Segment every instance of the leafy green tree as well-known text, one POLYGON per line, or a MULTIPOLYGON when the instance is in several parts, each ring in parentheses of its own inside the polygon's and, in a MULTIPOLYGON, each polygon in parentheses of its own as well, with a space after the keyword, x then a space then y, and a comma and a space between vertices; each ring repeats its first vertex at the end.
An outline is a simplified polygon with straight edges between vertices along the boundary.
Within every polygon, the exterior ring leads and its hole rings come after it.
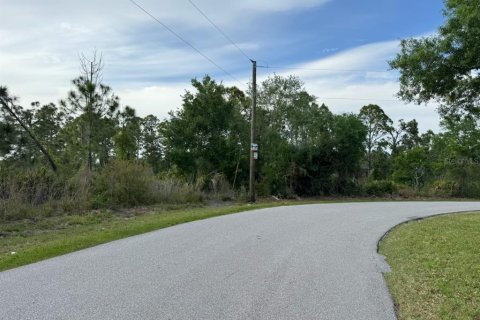
POLYGON ((324 105, 319 106, 315 97, 311 95, 305 90, 303 82, 295 76, 286 77, 274 76, 262 82, 258 91, 258 124, 260 148, 259 173, 259 192, 266 194, 274 194, 283 196, 304 195, 313 195, 349 192, 347 185, 353 186, 356 174, 364 152, 363 144, 366 132, 365 127, 356 115, 335 115, 324 105))
MULTIPOLYGON (((20 129, 15 120, 11 114, 8 110, 2 107, 0 110, 0 157, 4 157, 9 155, 14 150, 17 143, 21 135, 20 129)), ((9 95, 5 91, 5 96, 9 95)))
POLYGON ((404 152, 423 145, 423 138, 419 135, 418 124, 415 119, 407 122, 400 118, 396 127, 392 124, 387 127, 387 136, 383 148, 374 152, 374 167, 373 178, 376 180, 388 180, 392 171, 392 167, 395 161, 395 158, 404 152))
POLYGON ((0 127, 6 134, 6 139, 3 139, 1 149, 8 152, 10 156, 17 160, 21 159, 22 160, 30 163, 34 162, 34 157, 27 155, 32 155, 34 151, 39 151, 47 161, 48 164, 53 171, 57 171, 57 165, 51 155, 41 142, 37 137, 32 129, 33 113, 31 110, 26 110, 16 104, 16 98, 10 96, 6 87, 0 86, 0 104, 3 110, 3 123, 0 127), (20 127, 16 129, 14 123, 20 127))
POLYGON ((408 122, 404 122, 403 120, 400 121, 400 125, 402 129, 403 133, 402 137, 401 138, 401 149, 404 150, 408 150, 412 149, 417 146, 419 146, 421 142, 421 138, 419 134, 418 123, 415 119, 412 120, 408 122))
POLYGON ((158 118, 153 115, 149 115, 142 119, 141 120, 141 141, 142 157, 146 163, 148 163, 154 172, 157 173, 161 170, 163 161, 164 152, 164 148, 160 131, 160 122, 158 118))
POLYGON ((415 191, 419 191, 426 181, 429 174, 431 162, 429 159, 429 155, 424 148, 416 147, 409 150, 404 151, 397 156, 394 161, 394 170, 392 176, 394 181, 408 185, 414 188, 415 191))
POLYGON ((386 136, 391 130, 392 121, 385 113, 382 108, 377 105, 370 104, 361 108, 359 115, 359 117, 367 129, 367 134, 365 143, 366 147, 367 169, 368 176, 372 175, 374 164, 374 152, 382 149, 386 144, 386 136))
MULTIPOLYGON (((58 137, 59 143, 63 144, 63 151, 59 156, 64 170, 71 172, 76 172, 82 167, 87 168, 90 177, 90 172, 88 169, 88 142, 89 136, 88 131, 85 126, 85 117, 81 115, 76 117, 69 116, 64 126, 59 133, 58 137)), ((117 122, 117 118, 108 116, 107 117, 97 118, 94 121, 94 127, 98 129, 91 136, 92 142, 91 146, 92 164, 100 168, 104 166, 111 159, 115 156, 114 152, 115 148, 114 139, 118 129, 117 122)))
POLYGON ((258 97, 257 102, 258 106, 268 112, 268 124, 272 129, 277 130, 286 141, 294 145, 299 145, 306 142, 309 138, 309 132, 312 125, 312 121, 311 117, 313 110, 318 108, 315 97, 306 92, 303 82, 296 76, 283 77, 276 75, 262 82, 258 92, 258 97))
POLYGON ((373 165, 371 177, 374 180, 387 180, 390 178, 392 167, 392 161, 393 155, 389 153, 385 148, 381 148, 376 150, 372 154, 372 159, 373 165))
POLYGON ((335 116, 333 136, 333 147, 335 163, 335 169, 339 177, 340 185, 337 192, 344 193, 343 187, 344 188, 349 184, 348 180, 354 178, 360 167, 360 163, 364 155, 364 147, 363 143, 368 133, 368 129, 362 122, 357 115, 351 114, 344 114, 335 116))
POLYGON ((471 118, 467 118, 460 122, 450 123, 443 122, 445 131, 435 136, 431 145, 431 153, 436 156, 433 162, 434 170, 434 178, 438 180, 443 180, 456 185, 455 195, 462 196, 476 197, 480 196, 480 133, 477 122, 471 118))
POLYGON ((130 160, 137 159, 139 154, 141 139, 141 118, 137 117, 134 109, 126 105, 124 111, 118 113, 117 118, 119 126, 114 137, 115 148, 117 157, 121 160, 130 160))
POLYGON ((102 77, 103 62, 101 56, 99 58, 95 52, 91 61, 82 55, 81 59, 82 75, 73 80, 74 90, 70 91, 67 99, 61 103, 65 111, 70 117, 75 118, 75 125, 80 127, 70 130, 70 132, 78 135, 74 138, 79 138, 80 145, 84 150, 82 159, 86 160, 87 167, 90 173, 95 163, 98 162, 102 164, 106 162, 113 144, 112 138, 115 133, 112 129, 115 125, 114 117, 119 107, 119 98, 115 95, 110 87, 101 83, 102 77))
POLYGON ((52 154, 56 155, 62 148, 58 141, 58 135, 62 127, 65 123, 65 115, 55 104, 51 103, 41 106, 39 102, 34 102, 30 105, 33 107, 33 118, 32 129, 37 137, 52 154))
POLYGON ((403 100, 419 104, 434 100, 440 104, 439 111, 442 118, 443 133, 436 135, 429 133, 420 136, 417 143, 430 151, 433 170, 431 179, 437 179, 433 182, 437 187, 447 185, 450 190, 455 186, 457 195, 479 196, 480 186, 475 182, 480 176, 476 150, 480 130, 478 120, 480 116, 480 42, 480 6, 477 0, 446 0, 444 12, 446 20, 435 35, 418 39, 406 39, 401 42, 401 51, 390 63, 391 67, 400 71, 400 88, 399 95, 403 100))
POLYGON ((293 193, 304 195, 339 194, 354 194, 357 186, 357 179, 361 161, 364 156, 364 143, 366 132, 366 128, 356 115, 350 114, 334 115, 330 113, 326 107, 322 105, 322 110, 326 116, 317 118, 318 127, 315 133, 318 139, 315 143, 302 145, 297 147, 292 146, 292 170, 291 179, 293 180, 291 188, 293 193))
POLYGON ((446 0, 444 12, 446 23, 441 27, 436 35, 428 37, 406 39, 401 41, 401 51, 390 63, 391 67, 400 71, 400 86, 399 97, 408 102, 415 102, 419 104, 433 100, 437 101, 441 104, 440 111, 443 117, 457 117, 467 113, 476 117, 480 116, 480 41, 480 6, 478 0, 446 0))
POLYGON ((311 145, 318 144, 321 139, 319 134, 323 127, 324 120, 319 117, 325 115, 331 118, 331 113, 325 106, 319 107, 314 96, 308 94, 299 78, 294 76, 284 77, 275 75, 262 82, 258 89, 258 105, 257 122, 260 153, 260 158, 258 162, 259 182, 259 192, 265 194, 292 195, 303 180, 301 176, 306 173, 304 164, 296 158, 306 156, 301 152, 307 152, 311 145), (301 153, 297 156, 297 151, 301 153))
POLYGON ((392 158, 394 157, 403 150, 407 150, 412 148, 416 146, 421 142, 421 138, 419 134, 418 123, 415 119, 407 122, 402 119, 399 119, 397 127, 390 125, 387 128, 388 137, 386 142, 391 151, 392 158))
MULTIPOLYGON (((192 85, 196 91, 192 92, 187 91, 183 97, 183 104, 180 110, 170 113, 170 118, 162 123, 160 132, 165 146, 165 159, 170 166, 174 166, 185 176, 194 180, 200 176, 208 176, 214 173, 221 173, 227 176, 229 181, 233 181, 235 175, 237 160, 240 153, 246 153, 248 149, 246 142, 248 127, 240 111, 245 107, 238 103, 238 90, 234 90, 216 82, 207 75, 200 81, 193 78, 192 85)), ((243 166, 247 165, 245 160, 243 166)))

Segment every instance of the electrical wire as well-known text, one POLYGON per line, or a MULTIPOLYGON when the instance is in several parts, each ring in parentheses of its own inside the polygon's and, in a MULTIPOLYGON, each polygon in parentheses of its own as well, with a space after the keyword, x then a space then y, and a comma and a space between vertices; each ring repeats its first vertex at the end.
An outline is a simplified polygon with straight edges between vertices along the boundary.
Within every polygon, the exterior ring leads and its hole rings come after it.
POLYGON ((246 57, 249 61, 253 61, 252 60, 236 43, 216 24, 191 0, 188 0, 189 3, 206 19, 218 32, 222 34, 224 38, 228 40, 231 44, 237 48, 242 55, 246 57))
POLYGON ((296 67, 292 67, 272 66, 265 66, 259 65, 261 66, 257 66, 258 68, 271 69, 276 69, 297 70, 318 71, 323 71, 344 72, 349 72, 366 73, 373 72, 388 72, 392 70, 371 70, 351 69, 343 69, 323 68, 316 68, 296 67))
POLYGON ((229 72, 216 63, 213 59, 210 58, 201 51, 194 46, 188 41, 181 36, 171 28, 169 27, 157 18, 134 0, 129 0, 130 2, 136 6, 142 11, 153 19, 171 33, 183 42, 216 67, 227 75, 229 76, 243 86, 243 83, 241 82, 229 72))
MULTIPOLYGON (((129 1, 171 33, 176 37, 183 42, 216 67, 234 80, 243 86, 243 83, 241 82, 229 72, 219 65, 212 59, 206 55, 181 36, 171 28, 166 25, 134 0, 129 0, 129 1)), ((357 72, 361 73, 394 71, 392 70, 371 70, 349 69, 318 68, 294 67, 272 66, 267 65, 267 66, 258 65, 257 68, 272 69, 299 70, 318 71, 347 72, 357 72)), ((238 49, 240 53, 250 61, 253 61, 245 52, 202 11, 192 0, 188 0, 191 5, 214 27, 233 45, 238 49)), ((331 97, 319 97, 319 99, 332 100, 342 100, 375 101, 396 102, 400 100, 386 99, 353 98, 331 97)))

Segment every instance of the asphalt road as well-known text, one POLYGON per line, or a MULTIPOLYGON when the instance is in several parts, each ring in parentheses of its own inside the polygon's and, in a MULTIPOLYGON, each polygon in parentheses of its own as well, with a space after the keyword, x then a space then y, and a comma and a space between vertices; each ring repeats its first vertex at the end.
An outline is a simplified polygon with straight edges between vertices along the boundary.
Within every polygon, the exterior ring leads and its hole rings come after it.
POLYGON ((310 205, 257 210, 193 222, 125 239, 0 273, 0 319, 232 319, 329 319, 382 320, 395 319, 394 307, 382 275, 389 267, 376 252, 377 241, 389 229, 399 223, 412 218, 442 213, 480 209, 480 202, 378 202, 310 205))

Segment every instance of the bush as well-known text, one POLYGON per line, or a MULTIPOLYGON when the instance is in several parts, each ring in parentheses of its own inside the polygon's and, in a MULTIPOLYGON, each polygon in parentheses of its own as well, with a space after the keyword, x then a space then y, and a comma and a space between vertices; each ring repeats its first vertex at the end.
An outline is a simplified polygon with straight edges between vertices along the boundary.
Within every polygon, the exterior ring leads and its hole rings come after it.
POLYGON ((417 191, 414 190, 411 186, 403 184, 399 184, 401 185, 397 185, 397 191, 399 196, 403 198, 413 198, 419 195, 417 191))
MULTIPOLYGON (((44 216, 49 216, 64 212, 63 205, 64 201, 76 202, 67 191, 68 189, 63 179, 46 168, 40 167, 21 170, 0 170, 0 220, 13 220, 38 218, 44 216)), ((78 208, 78 203, 75 203, 75 208, 78 208)))
POLYGON ((73 177, 66 177, 60 173, 54 173, 47 169, 41 167, 18 171, 0 167, 0 221, 9 220, 33 219, 62 214, 82 211, 86 209, 113 208, 118 208, 161 203, 168 204, 195 203, 202 202, 207 196, 221 200, 231 200, 235 196, 228 182, 222 174, 213 174, 196 183, 189 183, 178 177, 163 177, 155 176, 150 167, 142 162, 117 160, 109 162, 105 167, 99 169, 90 176, 86 168, 82 168, 73 177))
POLYGON ((476 199, 480 198, 480 182, 476 181, 472 181, 465 183, 465 184, 462 189, 461 196, 471 198, 476 198, 476 199))
POLYGON ((370 196, 381 196, 392 195, 396 193, 397 193, 397 188, 395 184, 391 181, 387 180, 374 180, 372 181, 368 181, 365 185, 364 189, 366 194, 370 196))
POLYGON ((437 180, 433 181, 429 189, 431 194, 435 196, 444 197, 450 197, 458 194, 459 190, 459 187, 457 182, 445 180, 437 180))
POLYGON ((356 180, 348 179, 346 179, 340 188, 340 192, 342 195, 349 196, 356 196, 363 195, 365 191, 363 186, 356 180))
POLYGON ((139 205, 151 204, 155 202, 154 192, 153 188, 154 184, 154 176, 152 170, 144 165, 133 161, 127 161, 115 160, 106 165, 101 171, 96 172, 93 176, 90 201, 93 208, 108 206, 112 207, 123 206, 129 207, 139 205))
POLYGON ((56 178, 55 174, 44 168, 38 168, 19 171, 3 172, 2 177, 1 189, 0 193, 3 199, 10 199, 15 198, 22 202, 34 205, 43 204, 52 198, 59 197, 59 195, 63 186, 56 178))
POLYGON ((140 205, 148 205, 156 203, 182 203, 201 202, 204 196, 199 187, 195 185, 187 183, 177 178, 166 178, 160 179, 154 175, 150 167, 138 162, 116 160, 111 162, 99 172, 95 173, 91 190, 91 194, 90 203, 93 208, 110 207, 130 207, 140 205))
POLYGON ((210 181, 210 191, 215 198, 219 200, 226 201, 232 200, 234 197, 234 192, 230 184, 227 180, 224 174, 218 173, 214 173, 211 178, 210 181))

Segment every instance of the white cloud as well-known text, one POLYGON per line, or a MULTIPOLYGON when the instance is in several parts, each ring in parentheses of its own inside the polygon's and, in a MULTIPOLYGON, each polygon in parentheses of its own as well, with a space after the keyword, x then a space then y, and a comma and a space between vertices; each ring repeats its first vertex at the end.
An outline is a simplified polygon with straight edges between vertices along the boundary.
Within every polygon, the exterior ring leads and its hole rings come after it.
POLYGON ((160 120, 168 117, 168 113, 169 111, 178 109, 182 104, 182 100, 181 96, 185 93, 185 90, 189 87, 189 83, 178 83, 171 85, 153 86, 136 89, 126 89, 117 92, 121 98, 122 104, 133 106, 137 111, 138 115, 143 117, 150 114, 156 115, 160 120))
MULTIPOLYGON (((59 1, 53 0, 35 1, 31 0, 2 3, 2 27, 0 34, 0 84, 7 85, 12 93, 19 96, 23 105, 38 100, 43 103, 56 102, 67 95, 71 80, 79 74, 78 52, 90 53, 95 47, 102 52, 105 62, 104 79, 121 98, 122 103, 135 107, 140 115, 154 114, 162 118, 166 116, 168 111, 181 105, 181 96, 190 86, 191 77, 201 77, 207 73, 214 75, 218 81, 224 80, 227 85, 239 85, 165 30, 128 1, 59 1)), ((433 107, 406 106, 400 101, 380 101, 393 99, 398 89, 397 74, 388 70, 386 60, 391 59, 398 50, 398 40, 369 44, 342 51, 335 47, 326 47, 322 53, 329 53, 329 57, 293 65, 289 67, 319 70, 289 70, 279 73, 284 75, 295 73, 305 82, 308 90, 330 106, 335 112, 357 112, 362 105, 377 102, 394 120, 417 118, 422 129, 438 129, 438 118, 433 107), (335 69, 350 70, 370 70, 354 72, 335 71, 335 69)), ((244 83, 249 81, 250 71, 234 46, 227 43, 195 10, 187 1, 165 0, 137 0, 146 8, 176 30, 244 83)), ((259 19, 275 12, 309 8, 326 4, 329 0, 248 0, 244 1, 194 0, 207 14, 231 36, 236 39, 234 31, 242 29, 252 17, 259 19)), ((271 43, 260 44, 253 41, 239 41, 238 45, 249 53, 254 53, 271 43)), ((265 70, 259 70, 259 81, 266 77, 265 70)), ((276 44, 282 39, 272 39, 276 44)))
MULTIPOLYGON (((91 29, 108 26, 117 26, 144 21, 151 21, 151 18, 147 16, 128 0, 121 1, 111 0, 99 1, 95 0, 73 1, 44 0, 40 1, 29 0, 2 3, 2 25, 7 28, 24 29, 33 26, 40 27, 46 24, 61 24, 74 26, 76 30, 91 29), (19 17, 23 18, 19 24, 19 17)), ((270 12, 278 12, 309 8, 323 5, 332 0, 254 0, 232 1, 210 0, 194 0, 194 3, 212 18, 215 22, 224 27, 238 24, 239 21, 245 21, 253 17, 270 12)), ((134 0, 141 6, 166 23, 171 23, 178 27, 183 26, 196 27, 209 25, 188 1, 166 0, 159 1, 155 0, 134 0)))
POLYGON ((333 83, 329 85, 308 82, 306 86, 309 91, 318 96, 318 101, 327 105, 335 112, 351 112, 358 113, 362 106, 368 104, 376 104, 382 107, 388 116, 396 121, 401 119, 408 120, 415 119, 418 121, 420 130, 423 132, 430 129, 435 131, 439 131, 439 118, 434 105, 424 106, 419 106, 402 102, 395 99, 395 95, 399 88, 398 82, 387 81, 381 84, 368 82, 356 84, 333 83))
POLYGON ((236 2, 240 9, 258 10, 267 11, 286 11, 297 8, 309 8, 322 5, 330 1, 331 0, 264 0, 260 1, 256 0, 245 0, 243 1, 236 1, 236 2))
POLYGON ((393 120, 397 121, 401 119, 410 120, 414 118, 418 121, 421 131, 431 130, 439 131, 439 118, 434 104, 423 106, 408 104, 396 99, 396 94, 399 90, 398 75, 395 71, 390 71, 387 62, 398 50, 399 41, 387 41, 364 45, 340 52, 329 57, 292 66, 300 69, 287 69, 277 74, 285 76, 293 73, 305 82, 306 90, 318 97, 319 103, 325 103, 335 112, 352 112, 357 113, 363 105, 372 103, 380 105, 393 120))
MULTIPOLYGON (((324 69, 324 70, 305 70, 301 72, 302 77, 306 78, 319 76, 319 71, 323 74, 327 73, 332 74, 338 74, 340 73, 334 70, 359 70, 362 72, 365 70, 385 71, 389 68, 386 63, 387 59, 397 52, 399 44, 398 41, 389 41, 385 42, 373 43, 342 51, 328 57, 298 65, 296 67, 308 69, 324 69), (334 71, 328 71, 328 69, 332 69, 334 71)), ((355 73, 352 71, 344 72, 342 71, 343 74, 350 74, 355 73)))

